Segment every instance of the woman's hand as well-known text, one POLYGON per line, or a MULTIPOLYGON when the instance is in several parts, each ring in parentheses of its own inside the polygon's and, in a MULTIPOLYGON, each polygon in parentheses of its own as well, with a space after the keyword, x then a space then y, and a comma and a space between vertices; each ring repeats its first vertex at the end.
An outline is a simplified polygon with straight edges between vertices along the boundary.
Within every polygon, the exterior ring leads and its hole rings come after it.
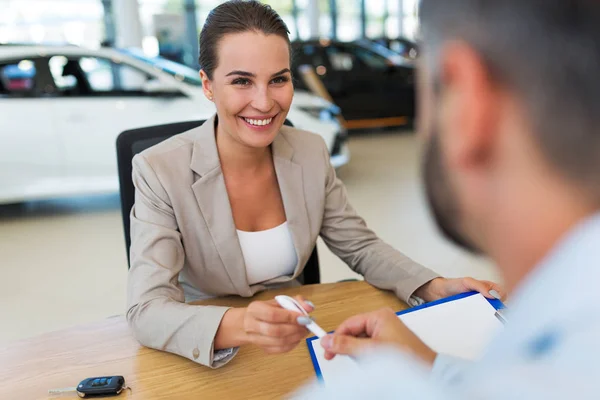
POLYGON ((415 295, 428 302, 470 291, 476 291, 488 298, 504 299, 505 293, 501 286, 491 281, 478 280, 468 277, 464 278, 456 278, 452 279, 444 278, 436 278, 422 286, 415 291, 415 295))
MULTIPOLYGON (((274 299, 269 301, 254 301, 245 308, 230 309, 224 315, 215 339, 215 349, 239 346, 243 344, 254 344, 260 347, 268 354, 283 353, 294 349, 306 336, 308 332, 306 328, 298 322, 299 313, 283 309, 274 299)), ((313 311, 313 306, 300 297, 295 297, 307 312, 313 311)))
MULTIPOLYGON (((243 328, 248 342, 256 345, 262 348, 267 354, 282 353, 287 352, 295 348, 306 336, 308 332, 306 328, 298 323, 298 319, 302 314, 284 309, 274 300, 268 301, 259 301, 253 302, 247 307, 244 319, 243 328)), ((307 312, 311 312, 314 309, 300 297, 295 297, 307 312)))

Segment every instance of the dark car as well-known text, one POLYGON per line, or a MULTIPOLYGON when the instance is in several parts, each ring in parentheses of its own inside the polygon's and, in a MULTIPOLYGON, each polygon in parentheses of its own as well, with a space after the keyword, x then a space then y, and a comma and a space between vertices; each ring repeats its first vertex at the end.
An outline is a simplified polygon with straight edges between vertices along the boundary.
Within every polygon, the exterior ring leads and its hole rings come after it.
POLYGON ((370 41, 379 45, 383 46, 392 51, 400 55, 409 60, 417 60, 419 53, 419 49, 417 43, 409 39, 403 37, 393 38, 382 37, 378 38, 370 39, 370 41))
POLYGON ((306 64, 313 66, 333 100, 340 108, 343 116, 347 121, 347 129, 354 129, 402 125, 411 123, 415 113, 414 66, 402 57, 381 46, 367 46, 359 41, 351 42, 342 42, 327 40, 293 41, 294 61, 293 65, 297 88, 307 89, 307 85, 301 78, 299 67, 306 64))

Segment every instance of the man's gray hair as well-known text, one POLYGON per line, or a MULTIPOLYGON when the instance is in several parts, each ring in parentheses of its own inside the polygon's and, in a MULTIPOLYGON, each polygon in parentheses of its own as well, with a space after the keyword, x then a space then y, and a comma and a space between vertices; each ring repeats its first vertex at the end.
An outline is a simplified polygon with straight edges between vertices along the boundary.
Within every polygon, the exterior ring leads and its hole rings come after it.
POLYGON ((436 68, 442 44, 448 40, 461 40, 468 43, 484 61, 492 78, 512 90, 525 105, 542 152, 551 165, 565 176, 581 185, 587 193, 593 195, 595 201, 600 202, 600 0, 422 0, 420 8, 421 22, 421 37, 424 43, 422 54, 431 68, 427 72, 438 78, 436 68))

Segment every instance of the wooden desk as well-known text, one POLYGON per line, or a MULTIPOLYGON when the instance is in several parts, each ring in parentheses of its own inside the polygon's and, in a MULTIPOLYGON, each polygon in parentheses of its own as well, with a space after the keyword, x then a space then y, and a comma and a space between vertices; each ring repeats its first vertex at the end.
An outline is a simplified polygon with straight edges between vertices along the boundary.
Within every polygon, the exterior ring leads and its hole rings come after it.
MULTIPOLYGON (((123 393, 118 399, 231 399, 270 399, 281 398, 315 377, 314 371, 306 344, 302 342, 293 352, 277 355, 266 355, 258 348, 250 346, 241 349, 237 357, 223 368, 213 370, 178 356, 142 347, 131 335, 123 315, 96 323, 42 335, 13 343, 0 350, 0 399, 49 399, 48 389, 74 386, 85 377, 108 375, 123 375, 132 391, 123 393)), ((324 329, 333 330, 344 320, 352 315, 388 306, 400 310, 408 307, 391 293, 378 290, 364 282, 343 282, 263 292, 252 299, 267 300, 277 294, 302 295, 315 303, 316 309, 312 314, 324 329)), ((240 298, 222 298, 199 303, 238 306, 244 306, 251 300, 240 298)), ((57 396, 61 399, 78 398, 76 394, 57 396)))

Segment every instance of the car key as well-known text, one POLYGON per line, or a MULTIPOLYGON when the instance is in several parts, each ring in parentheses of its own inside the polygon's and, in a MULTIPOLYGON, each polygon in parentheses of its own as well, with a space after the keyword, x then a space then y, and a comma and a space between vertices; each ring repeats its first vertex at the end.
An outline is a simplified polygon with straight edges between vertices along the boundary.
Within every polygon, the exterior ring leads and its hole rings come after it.
POLYGON ((124 390, 129 388, 125 384, 125 380, 123 376, 106 376, 102 377, 94 377, 85 379, 78 384, 77 387, 49 390, 49 394, 61 394, 71 392, 76 392, 78 396, 82 398, 86 397, 115 396, 120 394, 124 390))

